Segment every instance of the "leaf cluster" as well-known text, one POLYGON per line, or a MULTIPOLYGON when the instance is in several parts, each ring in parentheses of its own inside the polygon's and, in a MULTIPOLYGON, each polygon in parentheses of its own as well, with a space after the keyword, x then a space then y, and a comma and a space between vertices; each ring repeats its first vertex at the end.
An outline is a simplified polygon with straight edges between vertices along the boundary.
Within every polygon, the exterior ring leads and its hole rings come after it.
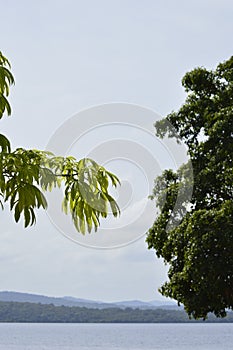
MULTIPOLYGON (((32 225, 36 222, 35 210, 40 208, 46 209, 47 205, 47 201, 44 194, 45 191, 51 191, 54 187, 64 188, 64 199, 62 204, 62 208, 65 213, 71 215, 74 224, 77 230, 83 234, 87 231, 90 233, 93 229, 97 230, 101 217, 106 218, 109 213, 116 217, 121 213, 116 202, 109 192, 110 185, 116 187, 119 183, 118 178, 91 159, 86 158, 78 161, 73 157, 66 157, 56 156, 52 153, 38 150, 29 150, 18 148, 12 152, 10 142, 5 135, 0 134, 0 204, 3 210, 5 202, 8 202, 10 208, 14 213, 15 222, 18 222, 21 216, 24 218, 25 227, 32 225)), ((0 120, 5 112, 10 116, 11 110, 10 105, 7 99, 9 92, 9 86, 14 83, 14 79, 9 69, 10 65, 9 61, 0 53, 0 120)))
POLYGON ((10 104, 7 98, 9 94, 9 89, 10 85, 14 84, 14 78, 12 74, 9 69, 11 67, 9 62, 6 57, 4 57, 0 50, 0 119, 1 119, 5 111, 10 115, 11 113, 11 109, 10 104))

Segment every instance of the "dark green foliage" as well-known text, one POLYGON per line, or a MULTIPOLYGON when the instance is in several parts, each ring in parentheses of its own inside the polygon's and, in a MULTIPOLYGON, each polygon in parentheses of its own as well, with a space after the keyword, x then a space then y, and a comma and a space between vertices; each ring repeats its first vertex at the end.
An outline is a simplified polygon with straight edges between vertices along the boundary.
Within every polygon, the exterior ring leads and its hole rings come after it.
MULTIPOLYGON (((119 214, 119 207, 113 198, 109 193, 109 184, 116 187, 119 182, 117 177, 91 159, 82 159, 78 161, 73 157, 59 157, 55 156, 51 153, 37 150, 27 150, 19 148, 14 151, 11 151, 10 141, 5 136, 0 134, 0 204, 3 210, 5 201, 9 203, 10 208, 14 213, 15 220, 17 223, 22 215, 24 219, 25 227, 34 224, 36 220, 35 209, 40 208, 46 209, 47 202, 43 192, 64 185, 64 199, 62 205, 62 209, 66 214, 70 213, 74 224, 77 230, 82 233, 89 232, 93 229, 97 230, 100 223, 100 217, 107 217, 108 212, 112 212, 115 217, 119 214)), ((9 86, 14 83, 14 79, 10 71, 10 66, 9 61, 0 53, 0 120, 5 112, 10 116, 11 110, 10 105, 7 99, 9 92, 9 86)))
MULTIPOLYGON (((162 309, 150 310, 144 310, 128 308, 124 309, 117 308, 97 309, 93 309, 82 307, 77 307, 55 306, 51 304, 46 305, 26 302, 0 302, 0 322, 14 322, 59 323, 166 323, 195 322, 194 320, 190 320, 187 315, 183 310, 168 310, 162 309)), ((233 314, 229 313, 228 317, 224 319, 224 322, 233 322, 233 314)), ((217 318, 212 315, 211 314, 208 320, 210 322, 220 322, 217 318)))
POLYGON ((178 189, 182 186, 187 188, 191 184, 181 176, 189 168, 187 163, 175 173, 171 170, 165 171, 155 182, 154 192, 152 198, 156 199, 160 214, 147 236, 148 247, 155 249, 158 256, 164 258, 165 263, 169 264, 168 281, 160 288, 160 292, 164 295, 175 299, 183 304, 188 314, 197 318, 206 318, 208 313, 213 312, 220 317, 225 316, 227 308, 233 309, 233 162, 233 56, 227 61, 219 65, 215 71, 209 71, 203 68, 197 68, 185 75, 182 82, 188 96, 184 104, 178 112, 171 113, 166 119, 159 121, 155 124, 157 136, 162 137, 166 136, 180 138, 186 143, 193 169, 194 182, 193 193, 191 203, 186 203, 185 199, 179 203, 180 212, 173 209, 177 198, 178 189), (180 213, 183 217, 179 224, 180 213), (174 128, 168 127, 172 124, 174 128))
POLYGON ((7 97, 9 94, 9 86, 13 84, 14 84, 14 78, 9 69, 10 68, 10 64, 6 57, 3 56, 1 52, 0 53, 0 119, 1 119, 5 111, 6 111, 9 116, 11 113, 11 108, 9 103, 7 99, 7 97))

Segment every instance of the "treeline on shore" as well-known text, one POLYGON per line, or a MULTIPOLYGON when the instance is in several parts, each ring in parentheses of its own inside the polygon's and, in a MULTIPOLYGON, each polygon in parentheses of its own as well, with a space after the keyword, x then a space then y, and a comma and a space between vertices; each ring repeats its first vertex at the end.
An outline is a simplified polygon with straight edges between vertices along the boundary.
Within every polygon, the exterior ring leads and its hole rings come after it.
MULTIPOLYGON (((148 310, 134 309, 130 308, 122 309, 118 308, 98 309, 93 309, 82 307, 55 306, 52 304, 46 304, 23 302, 0 302, 0 322, 21 322, 44 323, 170 323, 193 322, 203 322, 202 320, 196 321, 192 319, 190 320, 187 315, 183 310, 168 310, 162 309, 148 310)), ((229 312, 226 318, 221 319, 217 318, 213 315, 209 315, 208 319, 204 322, 233 322, 233 313, 229 312)))

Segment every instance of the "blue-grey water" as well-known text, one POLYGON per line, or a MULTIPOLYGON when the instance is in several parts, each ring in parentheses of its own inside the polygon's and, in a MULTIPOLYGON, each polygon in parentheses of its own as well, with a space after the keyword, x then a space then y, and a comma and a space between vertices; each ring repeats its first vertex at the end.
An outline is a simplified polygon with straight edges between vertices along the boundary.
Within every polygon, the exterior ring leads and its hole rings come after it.
POLYGON ((0 350, 11 350, 75 350, 148 350, 152 349, 171 350, 230 350, 233 346, 233 324, 130 324, 14 324, 8 324, 2 323, 0 326, 0 350))

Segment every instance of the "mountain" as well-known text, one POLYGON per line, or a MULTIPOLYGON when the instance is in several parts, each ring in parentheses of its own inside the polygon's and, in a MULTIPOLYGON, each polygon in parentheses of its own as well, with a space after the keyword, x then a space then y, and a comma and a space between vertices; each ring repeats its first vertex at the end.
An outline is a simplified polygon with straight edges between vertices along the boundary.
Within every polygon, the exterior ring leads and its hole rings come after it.
POLYGON ((17 292, 7 291, 4 291, 0 292, 0 301, 4 301, 25 302, 35 303, 46 304, 52 304, 55 306, 77 306, 91 308, 100 308, 100 309, 109 307, 109 304, 105 303, 99 303, 94 301, 69 297, 50 297, 42 295, 33 294, 17 292))
POLYGON ((137 300, 133 300, 131 301, 127 301, 115 302, 114 305, 118 306, 116 307, 124 308, 129 307, 135 309, 135 308, 144 309, 156 309, 160 308, 165 309, 177 309, 177 305, 175 302, 169 301, 164 301, 166 302, 160 301, 155 301, 145 302, 137 300))
POLYGON ((77 298, 71 296, 59 297, 52 297, 41 295, 25 293, 8 291, 0 291, 0 301, 4 301, 7 302, 11 301, 18 302, 24 302, 46 304, 52 304, 55 306, 67 306, 71 307, 74 306, 90 308, 95 309, 118 308, 124 309, 129 308, 136 309, 136 308, 144 310, 149 309, 180 309, 175 302, 169 301, 157 301, 145 302, 137 300, 116 302, 110 303, 77 298))

